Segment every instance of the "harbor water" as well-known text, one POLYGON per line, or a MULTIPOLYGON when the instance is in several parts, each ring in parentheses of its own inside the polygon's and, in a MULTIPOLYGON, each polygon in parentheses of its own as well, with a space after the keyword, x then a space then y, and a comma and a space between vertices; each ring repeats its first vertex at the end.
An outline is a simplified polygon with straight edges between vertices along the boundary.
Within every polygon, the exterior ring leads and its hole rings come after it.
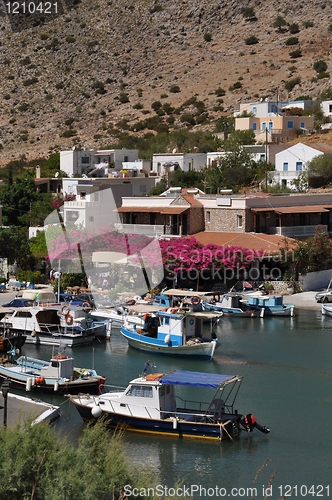
MULTIPOLYGON (((252 433, 242 432, 238 440, 219 443, 199 440, 185 440, 130 433, 125 434, 126 452, 137 465, 154 470, 159 475, 161 488, 173 488, 180 480, 193 494, 194 498, 280 498, 293 490, 292 497, 328 499, 332 494, 331 474, 332 436, 330 425, 332 410, 332 318, 321 316, 320 310, 297 310, 295 318, 222 318, 216 329, 219 345, 213 362, 181 359, 159 355, 153 359, 158 373, 181 368, 190 370, 242 375, 244 379, 235 406, 241 414, 253 413, 260 424, 270 427, 271 433, 266 435, 256 430, 252 433)), ((94 347, 77 347, 67 350, 67 354, 74 356, 76 366, 89 368, 93 365, 99 374, 107 376, 107 383, 125 387, 131 379, 141 374, 148 355, 129 347, 118 330, 112 330, 111 341, 96 341, 94 347)), ((61 405, 61 419, 54 425, 60 434, 74 440, 78 438, 84 425, 75 409, 65 397, 49 396, 42 399, 61 405)), ((49 346, 24 345, 21 353, 48 360, 53 350, 49 346)))

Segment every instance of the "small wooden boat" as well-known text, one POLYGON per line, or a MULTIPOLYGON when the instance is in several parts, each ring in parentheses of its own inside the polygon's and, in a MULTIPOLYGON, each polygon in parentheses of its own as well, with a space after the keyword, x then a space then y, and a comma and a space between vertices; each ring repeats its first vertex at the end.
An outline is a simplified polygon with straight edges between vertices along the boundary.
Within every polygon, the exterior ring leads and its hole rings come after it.
POLYGON ((0 368, 0 377, 4 379, 9 379, 11 387, 22 389, 27 391, 42 392, 50 391, 65 394, 69 393, 76 394, 83 391, 89 392, 92 394, 98 394, 101 392, 105 382, 105 376, 99 376, 94 369, 78 368, 74 367, 74 359, 63 354, 53 355, 50 361, 43 360, 25 356, 21 356, 17 359, 11 356, 1 361, 0 368))
POLYGON ((76 396, 70 396, 70 400, 76 407, 83 420, 88 421, 95 421, 101 419, 112 427, 123 426, 125 430, 171 436, 179 438, 197 438, 218 441, 236 438, 241 428, 249 432, 257 429, 266 434, 269 429, 258 424, 253 414, 242 415, 233 407, 242 381, 242 376, 179 370, 164 374, 146 374, 146 366, 141 376, 131 381, 126 389, 117 388, 95 397, 88 394, 80 394, 76 396), (177 399, 177 389, 180 385, 181 398, 177 399), (184 400, 183 391, 189 394, 188 400, 184 400), (204 400, 200 399, 203 390, 204 400))
POLYGON ((16 351, 20 351, 26 340, 26 335, 7 332, 5 333, 0 334, 0 351, 3 352, 16 351))
MULTIPOLYGON (((212 360, 215 350, 218 345, 217 338, 211 325, 210 333, 205 333, 203 326, 203 320, 206 320, 208 313, 196 312, 183 312, 178 308, 170 308, 165 311, 158 311, 154 313, 144 315, 144 323, 142 327, 135 324, 126 322, 120 331, 131 347, 148 352, 171 355, 188 356, 212 360)), ((211 322, 218 317, 218 313, 210 313, 211 322)))

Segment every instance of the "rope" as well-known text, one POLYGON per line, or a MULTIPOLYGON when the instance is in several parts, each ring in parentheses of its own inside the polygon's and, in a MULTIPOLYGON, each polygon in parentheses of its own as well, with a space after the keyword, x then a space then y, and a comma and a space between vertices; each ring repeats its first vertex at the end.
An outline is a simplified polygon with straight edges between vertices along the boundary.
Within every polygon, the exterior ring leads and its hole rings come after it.
POLYGON ((231 440, 232 442, 236 442, 231 435, 230 435, 225 426, 232 421, 230 420, 226 421, 228 422, 224 422, 226 423, 219 422, 220 430, 220 440, 222 440, 222 429, 223 429, 231 440))

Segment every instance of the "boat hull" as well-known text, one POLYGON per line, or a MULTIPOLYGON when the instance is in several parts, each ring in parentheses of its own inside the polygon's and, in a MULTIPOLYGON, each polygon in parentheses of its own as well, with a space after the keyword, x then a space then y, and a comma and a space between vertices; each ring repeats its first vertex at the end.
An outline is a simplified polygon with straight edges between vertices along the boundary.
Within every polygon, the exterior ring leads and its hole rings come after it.
POLYGON ((20 334, 16 335, 10 335, 6 336, 0 335, 0 351, 4 351, 7 352, 14 349, 14 350, 19 349, 20 351, 26 341, 26 335, 23 335, 20 334))
MULTIPOLYGON (((238 434, 241 415, 230 415, 226 422, 219 423, 190 422, 174 418, 164 419, 151 419, 126 415, 121 415, 103 411, 99 418, 106 422, 111 428, 122 427, 127 431, 172 436, 178 438, 187 438, 202 439, 220 441, 226 438, 235 438, 238 434)), ((77 401, 71 398, 71 402, 75 405, 81 417, 85 421, 96 421, 96 418, 91 414, 92 406, 84 405, 79 403, 80 397, 77 401)))
POLYGON ((201 342, 190 344, 170 346, 161 341, 157 342, 153 342, 154 339, 137 334, 138 335, 133 334, 124 328, 122 328, 121 332, 128 342, 129 346, 139 350, 156 354, 191 357, 212 360, 217 345, 217 341, 213 340, 210 342, 201 342))
POLYGON ((0 365, 0 379, 10 379, 10 387, 26 391, 28 392, 43 393, 51 392, 61 394, 78 394, 82 392, 86 392, 96 395, 100 393, 101 387, 100 379, 96 378, 92 380, 88 380, 70 381, 65 382, 65 381, 52 378, 45 378, 44 383, 36 383, 36 376, 34 385, 31 385, 31 389, 27 391, 27 381, 28 377, 22 378, 15 376, 8 370, 3 370, 0 365))

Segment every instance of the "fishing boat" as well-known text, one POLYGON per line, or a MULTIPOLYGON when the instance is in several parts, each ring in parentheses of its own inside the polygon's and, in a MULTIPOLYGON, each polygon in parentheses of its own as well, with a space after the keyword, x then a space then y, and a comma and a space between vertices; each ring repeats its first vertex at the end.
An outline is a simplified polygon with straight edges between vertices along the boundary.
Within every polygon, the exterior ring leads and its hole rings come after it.
POLYGON ((74 367, 74 359, 63 354, 53 355, 50 361, 46 361, 26 356, 20 356, 17 360, 12 356, 2 358, 0 366, 0 377, 4 379, 9 379, 11 387, 37 392, 45 392, 50 391, 58 393, 69 393, 76 394, 83 391, 93 394, 99 394, 102 390, 105 380, 105 376, 99 376, 94 369, 78 368, 74 367))
POLYGON ((221 297, 219 293, 214 294, 214 298, 211 302, 205 301, 202 302, 203 308, 208 311, 218 311, 222 313, 226 316, 239 317, 255 318, 259 317, 262 318, 265 312, 263 308, 259 309, 246 303, 247 302, 243 300, 241 295, 236 293, 229 293, 221 295, 221 297))
POLYGON ((250 308, 256 308, 259 310, 264 310, 264 316, 279 316, 283 317, 286 316, 293 317, 295 314, 295 305, 290 303, 284 303, 283 296, 279 295, 263 295, 247 294, 242 296, 243 302, 250 308))
POLYGON ((252 414, 242 415, 234 407, 235 400, 242 382, 242 376, 179 370, 164 374, 160 373, 146 374, 146 366, 141 376, 132 380, 126 388, 114 388, 98 396, 92 396, 88 394, 80 394, 76 396, 69 396, 84 421, 96 421, 100 418, 112 427, 123 427, 125 430, 155 434, 159 434, 181 438, 197 438, 218 441, 237 438, 241 428, 251 433, 255 428, 266 434, 270 431, 267 427, 260 426, 252 414), (191 400, 184 400, 183 395, 183 385, 191 400), (205 402, 201 398, 202 393, 209 402, 205 402), (180 388, 181 397, 177 394, 180 388))
POLYGON ((35 306, 18 308, 13 311, 4 313, 0 320, 0 330, 3 329, 11 334, 25 334, 27 344, 48 345, 59 345, 63 342, 70 347, 81 345, 87 345, 92 343, 95 337, 106 337, 106 325, 89 319, 88 311, 84 311, 82 307, 73 307, 57 304, 59 305, 35 306))
POLYGON ((191 356, 208 360, 212 360, 214 355, 215 350, 218 345, 217 337, 213 329, 213 321, 218 317, 218 313, 210 313, 211 329, 206 333, 207 328, 203 328, 203 320, 207 317, 206 313, 182 312, 177 308, 170 308, 165 311, 159 311, 150 314, 146 313, 143 318, 144 322, 142 327, 138 327, 135 323, 129 323, 126 321, 120 332, 127 341, 130 346, 144 351, 162 354, 185 356, 191 356))
POLYGON ((20 351, 23 345, 25 344, 26 340, 26 335, 21 334, 17 334, 5 331, 6 332, 1 333, 0 336, 0 352, 16 351, 20 351))

